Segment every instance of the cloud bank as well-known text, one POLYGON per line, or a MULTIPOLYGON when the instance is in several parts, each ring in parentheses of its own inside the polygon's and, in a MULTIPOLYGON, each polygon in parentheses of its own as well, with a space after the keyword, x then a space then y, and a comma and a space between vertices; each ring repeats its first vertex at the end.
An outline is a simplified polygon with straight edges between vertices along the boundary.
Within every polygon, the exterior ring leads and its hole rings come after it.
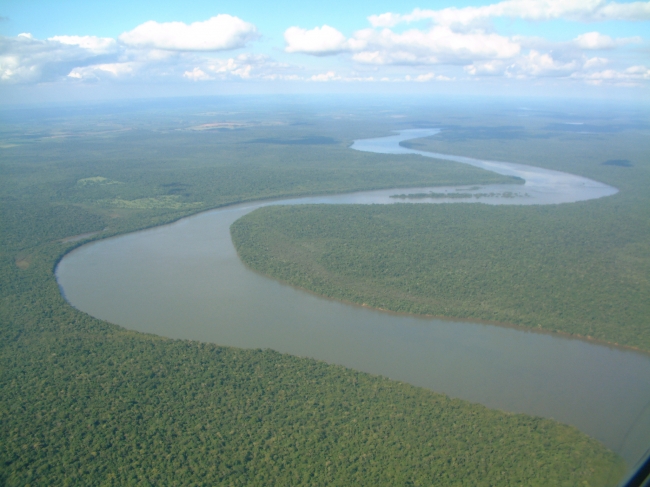
POLYGON ((230 50, 245 47, 248 42, 258 38, 257 28, 252 24, 235 17, 225 14, 221 14, 202 22, 195 22, 189 25, 181 22, 160 23, 153 21, 146 22, 129 31, 120 35, 119 40, 127 46, 139 48, 147 48, 177 51, 217 51, 230 50))
POLYGON ((504 17, 535 21, 544 21, 558 19, 585 22, 592 22, 612 20, 637 21, 650 20, 650 2, 637 2, 627 3, 607 2, 603 0, 509 0, 481 7, 449 8, 438 10, 425 10, 417 8, 408 14, 385 13, 378 15, 372 15, 368 19, 373 27, 393 27, 401 23, 405 23, 428 20, 441 25, 469 25, 477 21, 492 18, 504 17))
POLYGON ((284 36, 286 43, 285 51, 291 53, 304 53, 316 55, 329 55, 343 52, 349 49, 349 42, 341 32, 327 25, 308 30, 297 27, 291 27, 285 31, 284 36))
POLYGON ((458 8, 454 7, 437 10, 414 9, 411 13, 403 14, 389 12, 368 17, 371 27, 356 31, 348 38, 335 28, 326 25, 309 30, 298 27, 291 27, 285 31, 285 52, 319 56, 344 55, 361 66, 422 68, 433 65, 461 68, 471 78, 502 76, 511 79, 555 78, 578 79, 605 78, 598 69, 610 64, 609 80, 644 80, 642 76, 632 74, 629 67, 619 65, 615 70, 616 59, 594 56, 589 51, 609 51, 617 58, 615 51, 628 45, 643 43, 642 37, 615 38, 597 31, 590 31, 563 42, 523 36, 505 36, 497 33, 490 19, 503 17, 537 22, 561 19, 566 21, 595 22, 608 20, 637 21, 650 21, 650 2, 619 3, 602 0, 507 0, 486 6, 458 8), (427 26, 396 30, 396 25, 422 21, 428 21, 427 26))
POLYGON ((437 83, 451 80, 472 82, 479 79, 537 80, 550 79, 587 83, 650 86, 646 64, 648 45, 641 37, 614 37, 591 26, 575 37, 559 42, 537 37, 501 34, 489 20, 500 17, 523 19, 537 22, 558 19, 591 22, 605 20, 650 21, 650 2, 619 3, 602 0, 508 0, 481 7, 449 8, 438 10, 416 9, 406 14, 388 12, 368 17, 370 25, 347 36, 335 27, 325 24, 309 29, 293 25, 284 31, 284 53, 276 50, 285 62, 274 60, 269 55, 250 52, 251 43, 260 38, 257 26, 224 13, 195 23, 149 21, 119 35, 116 39, 96 36, 58 35, 42 40, 25 33, 14 37, 0 37, 0 83, 24 84, 50 82, 101 82, 126 79, 142 82, 214 82, 228 80, 302 81, 311 83, 348 82, 420 82, 437 83), (245 48, 249 51, 235 55, 227 52, 245 48))
POLYGON ((0 38, 0 81, 12 83, 24 83, 56 80, 66 76, 72 69, 86 66, 107 60, 117 52, 117 44, 114 39, 94 37, 60 36, 44 40, 35 39, 30 34, 24 33, 12 38, 0 38))
POLYGON ((182 75, 189 65, 197 63, 196 54, 240 49, 259 37, 256 26, 233 16, 221 14, 202 22, 187 24, 180 22, 159 23, 154 21, 146 22, 120 35, 118 39, 89 36, 58 35, 44 40, 35 39, 31 34, 21 34, 15 37, 0 37, 0 82, 11 83, 33 83, 58 81, 66 79, 92 81, 130 77, 136 75, 147 77, 182 75))

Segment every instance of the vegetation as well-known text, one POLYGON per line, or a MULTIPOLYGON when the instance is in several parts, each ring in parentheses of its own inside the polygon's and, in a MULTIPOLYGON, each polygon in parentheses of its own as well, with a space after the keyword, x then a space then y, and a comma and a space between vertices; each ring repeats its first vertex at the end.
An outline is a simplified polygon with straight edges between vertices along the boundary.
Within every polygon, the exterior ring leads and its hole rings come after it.
POLYGON ((68 484, 135 485, 378 485, 518 485, 579 484, 604 485, 621 475, 621 465, 613 454, 571 427, 523 415, 510 415, 436 394, 418 388, 338 367, 273 352, 222 348, 215 345, 160 339, 113 328, 69 311, 56 317, 64 329, 17 338, 18 329, 4 334, 2 388, 2 479, 4 485, 64 485, 68 484))
POLYGON ((564 207, 499 207, 480 205, 444 205, 322 206, 270 207, 258 210, 233 224, 231 231, 241 259, 254 269, 292 284, 333 298, 393 311, 451 317, 489 320, 559 331, 650 349, 650 331, 647 321, 650 311, 647 298, 650 288, 641 269, 625 267, 625 258, 631 263, 644 248, 630 242, 630 232, 625 223, 602 229, 600 215, 564 207), (576 226, 576 216, 585 216, 576 226))
MULTIPOLYGON (((432 163, 416 157, 375 156, 346 150, 351 125, 339 121, 303 126, 289 116, 262 114, 208 116, 210 106, 159 115, 153 107, 125 114, 97 108, 97 113, 58 110, 37 114, 38 124, 28 112, 17 112, 0 129, 0 376, 0 482, 5 485, 348 485, 352 484, 411 485, 613 485, 623 472, 623 462, 597 442, 570 427, 547 420, 503 413, 406 385, 335 366, 264 350, 240 350, 131 332, 81 313, 63 301, 52 271, 63 254, 86 241, 171 221, 205 208, 256 198, 401 185, 484 183, 501 179, 488 173, 450 163, 432 163), (309 148, 310 137, 317 137, 318 152, 309 148), (268 138, 300 141, 283 145, 268 138), (208 121, 225 130, 211 131, 208 121)), ((356 136, 373 136, 387 129, 377 122, 356 136)))
MULTIPOLYGON (((260 209, 233 224, 232 237, 243 261, 254 269, 287 282, 333 298, 399 312, 496 321, 584 336, 650 350, 650 200, 647 191, 650 167, 646 155, 650 150, 646 132, 610 135, 545 138, 543 157, 533 151, 527 159, 520 160, 562 170, 564 149, 573 157, 573 170, 618 186, 619 195, 587 202, 548 206, 433 205, 273 207, 260 209), (616 152, 636 161, 635 167, 605 167, 600 162, 616 152)), ((489 152, 490 143, 483 147, 489 158, 504 158, 507 147, 489 152)), ((412 144, 444 152, 436 143, 425 139, 412 144)), ((511 142, 513 155, 523 154, 522 142, 518 139, 511 142)), ((403 198, 437 197, 435 193, 407 195, 403 198)), ((444 151, 452 145, 442 140, 444 151)))

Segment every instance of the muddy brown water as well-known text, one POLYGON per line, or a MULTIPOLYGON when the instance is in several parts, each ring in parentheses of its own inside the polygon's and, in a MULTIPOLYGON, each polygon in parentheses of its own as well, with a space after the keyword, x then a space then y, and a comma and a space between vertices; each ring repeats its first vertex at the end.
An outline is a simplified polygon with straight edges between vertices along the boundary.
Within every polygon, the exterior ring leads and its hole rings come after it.
MULTIPOLYGON (((245 348, 266 348, 340 364, 362 371, 378 374, 498 409, 542 416, 567 423, 598 439, 633 464, 650 445, 650 355, 578 339, 481 323, 441 320, 393 314, 325 299, 257 274, 241 263, 231 242, 229 227, 235 220, 261 206, 276 204, 396 204, 391 195, 403 193, 454 191, 460 188, 408 188, 248 203, 205 212, 168 225, 90 243, 71 252, 60 263, 55 272, 63 294, 72 305, 88 314, 134 330, 176 338, 197 340, 245 348)), ((481 198, 478 202, 493 204, 552 204, 609 196, 617 189, 579 176, 514 164, 441 155, 446 158, 525 178, 526 184, 513 189, 528 196, 517 198, 481 198)), ((389 137, 355 142, 352 148, 377 152, 420 153, 400 146, 401 141, 434 133, 417 129, 389 137)), ((482 193, 513 191, 512 185, 485 185, 461 190, 482 193)), ((466 200, 425 199, 420 203, 462 203, 466 200)))

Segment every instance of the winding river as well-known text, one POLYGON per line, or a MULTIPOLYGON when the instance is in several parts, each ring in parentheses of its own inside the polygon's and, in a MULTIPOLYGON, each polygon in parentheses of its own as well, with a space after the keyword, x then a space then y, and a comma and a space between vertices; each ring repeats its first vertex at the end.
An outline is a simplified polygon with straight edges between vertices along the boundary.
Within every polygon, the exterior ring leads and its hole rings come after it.
POLYGON ((257 208, 274 204, 388 204, 402 201, 389 196, 401 193, 462 191, 493 195, 467 199, 422 199, 414 202, 432 203, 468 201, 492 204, 555 204, 598 198, 616 193, 616 188, 578 176, 523 165, 416 151, 399 145, 403 140, 434 135, 437 129, 404 131, 388 137, 355 141, 352 149, 393 154, 415 154, 465 163, 527 180, 524 185, 484 185, 479 187, 407 188, 239 204, 198 214, 168 225, 90 243, 71 252, 57 266, 56 275, 63 294, 73 306, 92 315, 137 331, 248 348, 267 348, 321 360, 388 377, 503 410, 543 416, 574 425, 619 453, 632 464, 646 451, 650 431, 650 355, 568 337, 479 323, 448 321, 387 313, 325 299, 280 283, 249 270, 239 260, 231 242, 229 228, 234 221, 257 208), (515 193, 515 197, 501 197, 504 192, 515 193))

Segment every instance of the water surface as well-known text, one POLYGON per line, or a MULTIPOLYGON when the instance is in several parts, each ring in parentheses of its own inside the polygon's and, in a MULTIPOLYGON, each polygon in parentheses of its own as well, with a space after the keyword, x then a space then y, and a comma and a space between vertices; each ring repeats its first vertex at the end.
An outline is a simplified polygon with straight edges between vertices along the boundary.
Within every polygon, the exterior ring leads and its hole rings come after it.
POLYGON ((415 154, 427 157, 463 163, 498 173, 507 176, 515 176, 525 180, 524 186, 501 185, 483 185, 476 189, 464 188, 463 192, 486 193, 501 193, 506 191, 526 194, 519 198, 481 198, 480 202, 491 204, 552 204, 574 202, 593 199, 612 195, 618 192, 616 188, 578 175, 510 162, 481 160, 468 157, 421 151, 404 147, 399 144, 406 140, 431 136, 439 133, 440 129, 413 129, 400 131, 395 135, 381 138, 358 140, 350 147, 362 151, 392 154, 415 154))
MULTIPOLYGON (((650 415, 643 410, 650 401, 650 355, 565 337, 477 323, 439 320, 387 313, 326 299, 287 286, 249 270, 240 261, 231 242, 229 228, 234 221, 258 207, 272 204, 343 203, 395 203, 394 194, 442 189, 438 188, 409 188, 242 204, 202 213, 165 226, 91 243, 68 254, 57 267, 56 276, 67 300, 82 311, 133 330, 247 348, 267 348, 313 358, 396 379, 495 408, 543 416, 571 424, 601 441, 632 463, 645 451, 650 433, 650 415)), ((576 201, 613 194, 617 189, 587 179, 559 172, 499 162, 478 161, 485 164, 506 164, 500 169, 524 178, 517 168, 532 176, 526 179, 526 192, 535 195, 514 199, 494 198, 486 202, 496 204, 530 204, 531 198, 539 203, 576 201), (561 182, 552 188, 553 179, 561 182)), ((399 141, 422 135, 423 131, 410 131, 395 137, 356 142, 352 147, 369 151, 379 143, 379 150, 412 151, 398 145, 399 141)), ((512 190, 511 185, 489 185, 481 190, 503 187, 512 190)))

